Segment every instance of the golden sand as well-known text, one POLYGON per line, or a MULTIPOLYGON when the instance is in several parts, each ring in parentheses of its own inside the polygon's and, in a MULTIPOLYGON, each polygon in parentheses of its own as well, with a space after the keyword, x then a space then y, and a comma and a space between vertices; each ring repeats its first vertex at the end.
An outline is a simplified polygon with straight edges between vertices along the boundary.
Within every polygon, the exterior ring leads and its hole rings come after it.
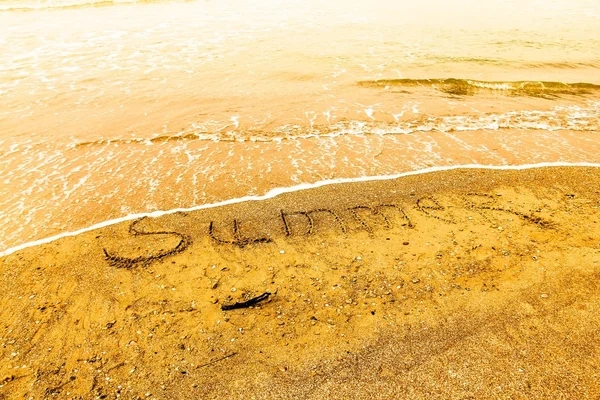
POLYGON ((600 395, 600 296, 600 169, 563 167, 514 171, 460 170, 417 175, 388 181, 335 185, 281 195, 269 200, 127 222, 25 250, 0 259, 0 398, 145 398, 168 399, 211 398, 552 398, 595 398, 600 395), (221 307, 241 303, 265 293, 265 299, 250 307, 223 311, 221 307))

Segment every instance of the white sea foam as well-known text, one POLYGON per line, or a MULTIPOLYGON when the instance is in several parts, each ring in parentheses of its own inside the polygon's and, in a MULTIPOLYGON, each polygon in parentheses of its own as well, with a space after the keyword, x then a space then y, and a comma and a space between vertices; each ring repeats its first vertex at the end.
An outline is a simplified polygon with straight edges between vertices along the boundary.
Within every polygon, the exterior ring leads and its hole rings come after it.
POLYGON ((490 89, 495 90, 512 90, 516 88, 511 84, 509 83, 499 83, 487 82, 475 81, 467 80, 468 84, 475 87, 490 89))
POLYGON ((204 209, 213 208, 250 201, 259 201, 273 198, 282 194, 336 184, 388 180, 414 175, 443 171, 462 169, 516 170, 521 170, 546 167, 589 167, 600 168, 600 163, 579 162, 575 163, 563 162, 545 162, 534 164, 508 165, 490 165, 472 164, 449 166, 434 167, 388 175, 370 176, 365 176, 353 178, 341 178, 300 184, 296 186, 275 188, 260 196, 246 196, 209 204, 200 205, 187 208, 176 208, 168 210, 159 210, 152 212, 130 214, 122 217, 101 222, 75 231, 67 232, 15 246, 0 252, 0 257, 6 256, 23 249, 49 243, 65 237, 75 236, 90 231, 122 222, 145 217, 155 218, 178 212, 189 212, 204 209))

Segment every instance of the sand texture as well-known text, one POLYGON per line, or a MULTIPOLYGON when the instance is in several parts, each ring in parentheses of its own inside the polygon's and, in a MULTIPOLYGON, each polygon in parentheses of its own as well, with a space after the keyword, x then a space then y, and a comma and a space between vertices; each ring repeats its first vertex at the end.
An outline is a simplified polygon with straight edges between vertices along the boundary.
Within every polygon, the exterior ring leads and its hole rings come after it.
POLYGON ((211 399, 366 398, 599 398, 600 390, 600 170, 595 168, 556 167, 515 171, 457 170, 410 176, 394 180, 326 186, 278 196, 272 199, 126 222, 20 251, 0 259, 0 399, 35 398, 211 399), (262 300, 250 307, 222 310, 260 296, 262 300))

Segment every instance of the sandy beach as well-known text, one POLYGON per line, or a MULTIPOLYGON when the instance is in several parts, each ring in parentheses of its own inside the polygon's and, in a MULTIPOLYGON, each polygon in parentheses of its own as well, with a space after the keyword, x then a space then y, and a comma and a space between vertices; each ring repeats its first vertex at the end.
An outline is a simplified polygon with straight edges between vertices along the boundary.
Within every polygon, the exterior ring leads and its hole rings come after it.
POLYGON ((409 176, 392 180, 342 184, 283 194, 272 199, 125 222, 19 251, 1 259, 0 398, 122 398, 126 399, 251 398, 595 398, 599 396, 600 338, 600 170, 596 168, 556 167, 521 170, 462 169, 409 176))
POLYGON ((600 4, 597 0, 373 1, 263 0, 0 0, 0 399, 600 399, 600 140, 600 4))

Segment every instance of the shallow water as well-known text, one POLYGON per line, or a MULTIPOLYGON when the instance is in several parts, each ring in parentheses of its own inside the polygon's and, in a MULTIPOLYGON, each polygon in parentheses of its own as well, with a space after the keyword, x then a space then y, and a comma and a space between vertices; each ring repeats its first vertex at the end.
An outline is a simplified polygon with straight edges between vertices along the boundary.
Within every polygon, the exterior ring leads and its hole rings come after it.
POLYGON ((247 195, 260 195, 273 188, 330 179, 392 174, 436 166, 468 164, 512 165, 541 162, 600 162, 597 134, 600 124, 600 4, 595 1, 493 1, 476 4, 462 0, 451 2, 346 1, 342 2, 290 1, 92 2, 76 1, 8 1, 0 1, 0 226, 0 250, 128 214, 199 205, 247 195))

